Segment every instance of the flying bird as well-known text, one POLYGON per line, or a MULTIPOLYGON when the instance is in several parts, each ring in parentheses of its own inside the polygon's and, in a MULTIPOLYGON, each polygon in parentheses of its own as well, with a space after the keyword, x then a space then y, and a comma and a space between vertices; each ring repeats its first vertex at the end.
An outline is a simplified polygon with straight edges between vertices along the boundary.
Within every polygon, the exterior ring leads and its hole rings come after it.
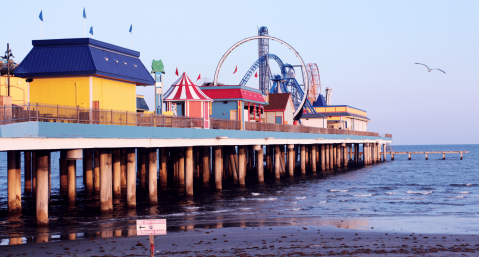
POLYGON ((426 67, 428 70, 428 72, 431 72, 433 70, 437 70, 443 72, 445 74, 447 73, 442 70, 437 68, 431 69, 426 65, 421 63, 414 63, 417 64, 422 65, 426 67))

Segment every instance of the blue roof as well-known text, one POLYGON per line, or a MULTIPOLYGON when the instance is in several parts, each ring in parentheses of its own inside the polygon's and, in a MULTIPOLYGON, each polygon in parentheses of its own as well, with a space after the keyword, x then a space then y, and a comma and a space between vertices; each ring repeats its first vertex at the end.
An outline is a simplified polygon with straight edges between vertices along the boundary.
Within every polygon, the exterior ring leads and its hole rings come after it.
POLYGON ((154 85, 155 81, 152 77, 139 58, 140 54, 139 52, 110 44, 89 38, 75 38, 73 39, 35 40, 32 41, 33 48, 15 70, 14 75, 18 77, 31 77, 54 76, 77 75, 94 75, 132 82, 138 85, 154 85))
POLYGON ((144 98, 145 97, 138 97, 137 95, 136 100, 136 105, 137 110, 149 111, 149 108, 144 98))
POLYGON ((313 107, 320 107, 327 106, 324 96, 321 94, 319 94, 316 101, 313 103, 313 107))

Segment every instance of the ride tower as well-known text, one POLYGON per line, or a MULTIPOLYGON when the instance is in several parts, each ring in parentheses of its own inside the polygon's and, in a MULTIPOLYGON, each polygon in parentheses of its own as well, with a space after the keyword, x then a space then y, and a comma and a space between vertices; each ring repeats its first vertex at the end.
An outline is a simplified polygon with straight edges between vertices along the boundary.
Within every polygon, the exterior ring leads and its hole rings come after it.
POLYGON ((164 67, 162 60, 153 60, 152 65, 152 72, 150 72, 155 74, 155 113, 158 114, 162 114, 163 110, 163 74, 165 74, 164 67))
MULTIPOLYGON (((270 83, 269 64, 268 58, 264 58, 259 64, 259 90, 262 91, 262 94, 265 95, 268 93, 270 87, 270 83)), ((259 39, 258 42, 258 58, 260 58, 268 54, 269 54, 269 39, 259 39)), ((269 36, 268 32, 268 28, 264 26, 262 26, 258 31, 258 36, 269 36)))

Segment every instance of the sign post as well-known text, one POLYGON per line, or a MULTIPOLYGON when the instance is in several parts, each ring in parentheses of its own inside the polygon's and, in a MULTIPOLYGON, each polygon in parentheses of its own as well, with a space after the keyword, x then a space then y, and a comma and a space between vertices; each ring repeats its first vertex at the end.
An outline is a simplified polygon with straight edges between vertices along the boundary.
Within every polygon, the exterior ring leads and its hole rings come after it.
POLYGON ((150 247, 150 256, 153 257, 154 255, 154 248, 155 250, 154 241, 154 235, 166 235, 166 219, 151 219, 147 220, 138 220, 136 221, 137 229, 137 235, 149 235, 150 247))

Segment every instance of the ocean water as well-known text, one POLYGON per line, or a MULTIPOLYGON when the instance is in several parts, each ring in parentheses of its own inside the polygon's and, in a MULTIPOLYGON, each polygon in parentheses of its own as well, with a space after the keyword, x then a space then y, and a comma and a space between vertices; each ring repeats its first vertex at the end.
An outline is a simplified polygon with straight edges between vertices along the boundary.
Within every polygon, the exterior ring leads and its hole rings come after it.
POLYGON ((373 165, 364 167, 345 169, 328 176, 314 175, 308 172, 306 176, 297 175, 293 178, 284 177, 278 182, 268 176, 264 185, 258 185, 254 176, 247 176, 246 188, 240 188, 232 182, 223 183, 223 191, 216 192, 213 185, 207 187, 194 183, 194 197, 187 197, 182 189, 171 187, 159 190, 159 205, 153 206, 148 205, 148 192, 137 188, 137 210, 126 209, 126 193, 119 199, 114 199, 114 214, 100 215, 98 196, 87 196, 84 191, 81 174, 81 160, 77 164, 77 205, 69 208, 67 199, 59 195, 58 152, 52 153, 52 198, 49 211, 50 223, 49 228, 38 228, 35 224, 35 201, 31 195, 22 195, 22 214, 13 216, 7 213, 7 186, 6 153, 0 153, 0 240, 12 237, 34 237, 41 233, 48 233, 53 237, 74 233, 80 234, 134 229, 136 219, 166 218, 170 230, 197 227, 255 226, 306 224, 330 225, 347 228, 394 230, 474 234, 479 223, 479 145, 431 145, 393 146, 395 151, 469 151, 461 161, 459 154, 446 154, 446 160, 442 160, 442 154, 430 154, 426 161, 424 154, 412 156, 412 161, 405 155, 396 155, 394 160, 373 165))

